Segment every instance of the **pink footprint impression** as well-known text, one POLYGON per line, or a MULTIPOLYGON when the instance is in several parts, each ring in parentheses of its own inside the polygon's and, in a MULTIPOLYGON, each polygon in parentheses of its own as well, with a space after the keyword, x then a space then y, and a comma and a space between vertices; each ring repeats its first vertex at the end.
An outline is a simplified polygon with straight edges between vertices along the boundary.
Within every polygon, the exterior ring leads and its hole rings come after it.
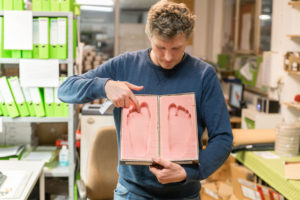
POLYGON ((150 131, 150 122, 151 116, 148 104, 146 102, 142 102, 140 105, 141 110, 139 114, 132 106, 130 109, 127 115, 127 126, 129 129, 129 135, 128 139, 130 140, 131 147, 134 155, 137 157, 142 158, 148 155, 149 155, 151 138, 150 131))

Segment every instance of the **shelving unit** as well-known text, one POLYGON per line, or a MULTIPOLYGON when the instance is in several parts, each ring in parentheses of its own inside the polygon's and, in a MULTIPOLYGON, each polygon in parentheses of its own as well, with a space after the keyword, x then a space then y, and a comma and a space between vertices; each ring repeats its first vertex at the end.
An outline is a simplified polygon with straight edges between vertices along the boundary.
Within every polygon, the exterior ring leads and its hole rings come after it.
POLYGON ((294 108, 300 110, 300 103, 288 102, 287 102, 283 103, 283 104, 289 107, 294 108))
POLYGON ((288 71, 289 74, 300 75, 300 71, 294 72, 296 71, 288 71))
POLYGON ((287 35, 287 37, 290 37, 292 39, 300 39, 300 35, 287 35))
POLYGON ((287 4, 294 7, 299 6, 300 6, 300 1, 291 1, 287 4))
MULTIPOLYGON (((75 170, 76 165, 75 162, 75 125, 78 121, 77 115, 74 114, 75 106, 70 104, 69 105, 69 117, 20 117, 16 118, 2 117, 3 123, 12 122, 46 123, 57 123, 61 122, 68 123, 68 130, 69 166, 67 167, 59 167, 49 170, 45 170, 45 177, 68 177, 69 199, 74 199, 75 170)), ((73 65, 74 60, 73 57, 73 12, 32 12, 33 17, 68 17, 68 59, 64 60, 59 60, 59 64, 68 64, 68 76, 72 76, 74 72, 73 65)), ((21 59, 7 58, 0 58, 0 64, 18 64, 21 59)), ((4 15, 4 11, 0 11, 0 16, 4 15)))

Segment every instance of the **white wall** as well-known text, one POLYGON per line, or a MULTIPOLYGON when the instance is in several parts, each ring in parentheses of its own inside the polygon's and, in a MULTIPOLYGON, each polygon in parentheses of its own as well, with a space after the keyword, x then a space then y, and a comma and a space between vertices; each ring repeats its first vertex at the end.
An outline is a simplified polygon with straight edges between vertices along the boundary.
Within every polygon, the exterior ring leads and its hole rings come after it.
POLYGON ((193 55, 197 57, 206 59, 210 61, 217 62, 217 56, 222 50, 223 28, 223 14, 224 0, 195 0, 194 12, 197 17, 195 24, 195 31, 193 42, 193 55))
MULTIPOLYGON (((275 64, 271 67, 276 69, 279 76, 281 76, 284 83, 282 89, 280 93, 280 102, 292 102, 296 94, 300 94, 300 75, 293 75, 289 74, 283 70, 283 58, 284 54, 288 51, 300 51, 300 40, 293 40, 286 35, 295 34, 300 35, 300 7, 294 8, 288 5, 289 0, 273 0, 272 32, 271 50, 279 53, 280 59, 276 62, 272 62, 275 64)), ((281 108, 283 118, 287 122, 292 122, 296 120, 300 117, 300 111, 293 108, 288 108, 283 104, 281 108)), ((275 95, 271 93, 270 95, 275 95)))

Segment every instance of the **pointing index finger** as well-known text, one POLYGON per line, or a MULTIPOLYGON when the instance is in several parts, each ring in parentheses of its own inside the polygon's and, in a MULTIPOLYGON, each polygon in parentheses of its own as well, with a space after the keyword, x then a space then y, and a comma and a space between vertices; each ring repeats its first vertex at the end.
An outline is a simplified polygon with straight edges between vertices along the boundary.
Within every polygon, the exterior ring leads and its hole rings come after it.
POLYGON ((135 95, 131 92, 131 93, 129 97, 134 105, 135 108, 137 112, 140 112, 140 106, 138 101, 135 95))

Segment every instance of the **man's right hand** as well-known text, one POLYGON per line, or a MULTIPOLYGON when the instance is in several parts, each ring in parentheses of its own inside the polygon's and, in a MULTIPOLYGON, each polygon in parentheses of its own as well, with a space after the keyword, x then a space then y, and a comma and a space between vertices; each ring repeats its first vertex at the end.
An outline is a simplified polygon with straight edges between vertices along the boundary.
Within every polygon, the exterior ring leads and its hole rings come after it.
POLYGON ((130 106, 130 102, 132 102, 135 108, 138 112, 140 112, 140 108, 139 103, 137 99, 131 90, 133 90, 138 91, 143 89, 143 86, 138 86, 125 81, 118 81, 108 80, 105 86, 105 90, 107 98, 111 100, 117 108, 122 107, 128 108, 130 106))

